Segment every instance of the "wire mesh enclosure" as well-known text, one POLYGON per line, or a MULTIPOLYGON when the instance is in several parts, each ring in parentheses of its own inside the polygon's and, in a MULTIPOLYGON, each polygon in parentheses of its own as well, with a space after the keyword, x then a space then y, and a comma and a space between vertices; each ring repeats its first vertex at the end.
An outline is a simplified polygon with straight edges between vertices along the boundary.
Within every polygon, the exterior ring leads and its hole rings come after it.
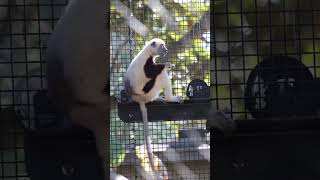
POLYGON ((0 3, 0 108, 1 112, 0 119, 0 179, 6 180, 13 179, 29 179, 25 165, 25 157, 23 135, 25 129, 35 129, 34 120, 33 97, 38 91, 46 88, 45 69, 45 64, 44 54, 48 38, 52 31, 55 24, 62 14, 67 3, 67 0, 1 0, 0 3))
MULTIPOLYGON (((154 37, 163 38, 168 44, 170 53, 164 61, 171 61, 175 66, 171 71, 175 94, 181 95, 186 98, 186 86, 192 79, 201 79, 210 84, 210 96, 215 108, 225 112, 235 120, 316 118, 319 105, 317 92, 319 91, 319 11, 320 5, 318 1, 310 0, 306 1, 298 0, 247 0, 183 1, 114 1, 112 6, 111 29, 111 44, 112 64, 111 85, 112 93, 117 99, 121 98, 120 92, 123 88, 123 74, 136 53, 140 50, 144 42, 154 37), (209 23, 209 14, 211 19, 209 23)), ((166 121, 155 123, 149 123, 152 128, 152 137, 154 146, 166 147, 178 157, 179 163, 170 158, 166 158, 168 149, 159 150, 157 155, 167 166, 167 171, 170 179, 181 178, 209 178, 209 171, 200 171, 192 165, 199 167, 203 170, 208 168, 206 163, 209 159, 201 160, 204 151, 195 150, 200 155, 182 154, 179 148, 170 144, 180 142, 179 133, 181 129, 199 129, 204 128, 202 120, 191 120, 186 118, 185 121, 166 121)), ((130 177, 139 177, 140 173, 136 166, 139 162, 139 155, 136 150, 138 146, 142 144, 141 127, 140 123, 127 124, 118 119, 116 105, 112 112, 111 142, 113 167, 120 173, 130 177)), ((192 138, 183 139, 192 142, 192 138)))
MULTIPOLYGON (((112 171, 131 179, 143 179, 149 168, 143 146, 143 134, 142 123, 137 121, 126 122, 118 116, 125 111, 118 108, 123 104, 124 74, 131 61, 149 39, 156 38, 164 39, 170 52, 163 58, 157 58, 158 63, 170 62, 172 66, 169 72, 172 80, 174 94, 190 100, 190 83, 200 80, 210 86, 210 108, 223 111, 235 120, 281 119, 318 118, 320 81, 320 2, 316 0, 148 0, 111 0, 110 33, 110 88, 113 98, 110 123, 110 159, 112 171)), ((25 131, 36 129, 33 97, 37 92, 46 88, 45 51, 47 41, 56 23, 65 10, 68 0, 0 0, 0 151, 0 180, 23 179, 30 179, 26 171, 24 137, 25 131)), ((167 118, 150 122, 152 145, 159 167, 167 179, 210 179, 209 135, 206 131, 206 118, 191 119, 198 115, 197 106, 191 104, 194 109, 180 115, 181 119, 167 118)), ((166 109, 170 106, 162 104, 154 107, 166 109)), ((155 116, 160 116, 162 112, 157 112, 155 116)), ((127 113, 128 117, 133 114, 127 113)))
POLYGON ((318 103, 311 99, 317 99, 318 84, 316 81, 319 75, 319 10, 320 6, 318 1, 309 0, 305 1, 297 0, 250 0, 246 1, 218 0, 213 1, 213 23, 211 36, 213 41, 212 47, 213 57, 212 65, 211 82, 213 84, 212 95, 216 100, 217 109, 228 109, 234 119, 263 119, 283 117, 294 117, 302 115, 307 116, 314 115, 318 103))
MULTIPOLYGON (((159 58, 155 61, 159 63, 170 62, 172 65, 170 72, 173 86, 173 94, 187 99, 187 86, 191 81, 196 79, 203 80, 206 84, 210 84, 210 1, 205 0, 181 1, 163 1, 153 0, 151 1, 112 1, 111 6, 111 36, 110 46, 111 52, 111 75, 110 79, 111 83, 111 95, 115 97, 115 104, 111 111, 111 161, 111 165, 116 172, 125 176, 130 179, 143 179, 144 173, 148 168, 148 164, 145 162, 146 154, 143 147, 143 126, 142 122, 126 123, 119 118, 117 104, 121 104, 121 93, 124 88, 124 75, 131 61, 148 41, 154 38, 160 38, 164 40, 168 48, 168 54, 163 58, 159 58)), ((203 131, 205 127, 205 119, 201 120, 195 120, 188 118, 178 121, 169 118, 156 122, 150 122, 149 125, 151 131, 151 135, 153 150, 158 158, 157 162, 161 162, 162 166, 158 169, 169 179, 209 179, 208 142, 207 136, 203 131), (199 134, 191 138, 186 136, 191 132, 199 134)))

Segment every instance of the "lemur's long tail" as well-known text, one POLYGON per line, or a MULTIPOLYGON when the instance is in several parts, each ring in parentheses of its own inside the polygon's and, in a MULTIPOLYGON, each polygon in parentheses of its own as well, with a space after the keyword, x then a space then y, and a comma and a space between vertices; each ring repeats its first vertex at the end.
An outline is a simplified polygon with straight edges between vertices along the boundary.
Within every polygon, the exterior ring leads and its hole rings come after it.
MULTIPOLYGON (((144 128, 143 126, 144 132, 144 140, 146 148, 149 161, 152 170, 153 176, 157 176, 158 173, 156 173, 155 165, 153 159, 153 153, 151 147, 151 139, 149 133, 148 118, 147 114, 147 110, 146 106, 144 102, 140 102, 142 103, 139 103, 141 112, 142 112, 143 122, 144 128)), ((159 179, 158 177, 157 179, 159 179)))

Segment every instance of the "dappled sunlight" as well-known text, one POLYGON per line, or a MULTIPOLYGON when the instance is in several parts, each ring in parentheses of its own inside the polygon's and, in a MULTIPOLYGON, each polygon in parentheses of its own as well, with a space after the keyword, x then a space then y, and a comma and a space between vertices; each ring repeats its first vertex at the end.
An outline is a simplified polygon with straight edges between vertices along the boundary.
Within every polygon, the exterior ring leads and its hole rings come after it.
POLYGON ((133 15, 130 9, 125 5, 118 0, 112 0, 111 2, 114 7, 118 13, 119 13, 125 18, 126 22, 127 25, 137 33, 142 36, 146 36, 148 34, 149 30, 145 25, 136 18, 133 15))
MULTIPOLYGON (((161 63, 170 62, 172 65, 169 71, 169 75, 172 80, 173 90, 174 95, 179 95, 186 99, 186 90, 189 83, 195 79, 201 79, 210 84, 210 48, 209 9, 210 1, 204 0, 176 1, 164 1, 156 0, 134 1, 121 1, 113 0, 111 10, 111 32, 115 37, 111 40, 120 42, 111 42, 112 55, 111 53, 113 65, 111 71, 111 94, 120 99, 120 92, 123 88, 123 76, 126 69, 134 56, 138 53, 148 40, 156 37, 164 40, 168 48, 168 53, 166 57, 156 59, 157 63, 161 63)), ((152 145, 155 152, 154 161, 158 163, 162 173, 170 179, 180 178, 197 179, 208 176, 207 170, 208 166, 208 146, 198 146, 194 144, 199 138, 180 139, 180 130, 187 128, 196 128, 203 129, 205 126, 204 121, 188 120, 183 121, 173 121, 149 122, 152 145), (183 162, 177 159, 171 159, 178 155, 185 156, 183 162), (199 170, 199 166, 192 166, 192 162, 198 162, 204 169, 199 170), (182 150, 186 148, 185 154, 174 150, 177 148, 182 150)), ((126 124, 121 125, 115 123, 111 126, 112 136, 119 140, 112 146, 114 149, 111 156, 118 164, 110 164, 121 172, 126 172, 126 177, 138 177, 144 179, 149 177, 150 167, 147 156, 144 152, 142 127, 140 123, 126 124), (133 165, 134 169, 121 168, 128 163, 133 165), (126 150, 126 159, 122 157, 123 150, 126 150), (117 136, 117 134, 131 134, 125 137, 123 136, 117 136), (131 155, 134 148, 135 156, 131 155)), ((113 122, 121 121, 115 113, 111 117, 113 122)))

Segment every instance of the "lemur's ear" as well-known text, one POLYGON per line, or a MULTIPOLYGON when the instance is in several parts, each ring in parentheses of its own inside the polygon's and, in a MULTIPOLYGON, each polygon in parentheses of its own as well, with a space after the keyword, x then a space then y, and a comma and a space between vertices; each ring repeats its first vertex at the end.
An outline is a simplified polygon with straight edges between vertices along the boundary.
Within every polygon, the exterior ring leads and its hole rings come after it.
POLYGON ((156 47, 156 42, 154 40, 151 44, 152 47, 156 47))

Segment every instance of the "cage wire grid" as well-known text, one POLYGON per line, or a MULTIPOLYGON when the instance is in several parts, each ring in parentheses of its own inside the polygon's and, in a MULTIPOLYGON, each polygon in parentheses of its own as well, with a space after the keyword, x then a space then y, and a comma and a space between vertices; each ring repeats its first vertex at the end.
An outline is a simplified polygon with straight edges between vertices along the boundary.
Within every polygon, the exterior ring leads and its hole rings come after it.
MULTIPOLYGON (((111 43, 110 51, 111 55, 111 70, 110 85, 111 95, 117 99, 121 99, 120 91, 124 89, 123 78, 125 72, 134 56, 141 50, 146 41, 156 38, 160 38, 164 40, 169 50, 165 58, 156 59, 158 63, 170 62, 172 66, 169 73, 172 79, 174 95, 178 95, 186 99, 186 88, 192 79, 200 79, 205 81, 209 86, 210 80, 210 33, 209 24, 210 2, 205 0, 198 0, 186 3, 183 1, 160 1, 156 0, 146 1, 111 1, 111 43)), ((198 139, 193 139, 179 138, 179 129, 186 129, 199 128, 204 129, 205 125, 204 120, 198 120, 186 119, 182 121, 165 121, 169 119, 164 119, 164 122, 149 122, 151 133, 152 144, 154 152, 164 165, 163 173, 167 174, 169 179, 209 179, 209 163, 201 153, 209 153, 208 149, 200 151, 196 147, 192 147, 191 144, 198 139)), ((112 166, 116 172, 125 176, 131 179, 143 179, 144 165, 141 160, 145 155, 142 150, 143 140, 143 129, 142 123, 125 123, 119 120, 117 107, 113 106, 111 112, 111 158, 112 166)), ((206 136, 204 139, 199 139, 204 143, 208 143, 206 136)))
MULTIPOLYGON (((309 0, 305 1, 297 0, 250 0, 246 1, 218 0, 214 0, 213 4, 212 49, 213 55, 211 81, 213 87, 211 92, 216 102, 217 108, 229 112, 233 119, 254 119, 246 108, 244 93, 249 74, 254 70, 255 66, 263 61, 267 57, 279 55, 293 57, 306 66, 315 79, 319 77, 319 52, 320 48, 319 33, 320 28, 319 13, 320 6, 318 1, 309 0)), ((259 78, 255 83, 258 87, 258 102, 256 106, 263 109, 266 105, 263 99, 266 95, 263 88, 263 80, 259 78)), ((292 67, 288 62, 284 66, 284 73, 290 73, 290 71, 297 71, 296 74, 303 73, 303 67, 292 67)))
MULTIPOLYGON (((148 1, 127 0, 129 1, 114 1, 110 3, 120 2, 124 5, 118 10, 115 5, 111 5, 111 47, 111 94, 118 98, 123 87, 123 75, 131 60, 138 51, 143 47, 144 41, 156 36, 163 38, 168 43, 169 51, 167 58, 158 61, 169 61, 175 66, 170 70, 175 94, 186 98, 185 91, 187 85, 192 79, 199 78, 211 85, 211 96, 216 108, 223 110, 230 114, 233 119, 254 119, 247 110, 244 101, 244 91, 249 74, 257 64, 261 63, 266 56, 275 55, 287 55, 296 58, 306 66, 315 78, 319 78, 320 71, 320 2, 315 0, 216 0, 212 1, 190 0, 175 0, 149 1, 155 3, 148 6, 148 1), (134 17, 143 24, 138 29, 130 28, 128 24, 134 17), (207 13, 211 15, 211 33, 209 18, 201 19, 207 13), (160 11, 154 11, 154 7, 165 7, 160 11), (150 31, 144 36, 136 32, 144 33, 146 28, 150 31), (128 16, 127 10, 131 10, 133 16, 128 16), (172 27, 168 27, 172 21, 177 24, 172 27), (170 13, 160 14, 165 10, 170 13)), ((0 137, 0 179, 29 179, 25 169, 22 125, 28 128, 33 128, 33 118, 32 97, 38 90, 45 89, 45 60, 43 56, 47 40, 55 24, 64 11, 68 0, 0 0, 0 100, 1 114, 0 137), (16 111, 20 117, 18 121, 14 118, 12 109, 16 111)), ((153 144, 155 144, 156 153, 166 166, 170 179, 209 179, 209 162, 201 156, 209 151, 201 151, 186 147, 193 139, 179 139, 178 130, 188 128, 204 128, 204 121, 195 121, 186 119, 185 121, 166 121, 159 123, 151 123, 153 144)), ((135 168, 140 162, 134 151, 143 143, 142 129, 140 123, 124 124, 118 117, 115 103, 111 111, 111 166, 119 173, 133 179, 140 179, 140 172, 135 168)), ((262 82, 258 81, 258 89, 262 88, 262 82)), ((259 100, 259 106, 263 106, 263 102, 259 100)))
POLYGON ((6 180, 17 179, 29 179, 28 175, 26 171, 23 138, 23 128, 27 128, 34 129, 34 124, 33 97, 36 92, 46 88, 44 52, 46 48, 46 43, 50 34, 51 34, 54 26, 62 14, 67 3, 67 0, 1 0, 0 3, 0 106, 1 112, 0 123, 0 179, 6 180))
MULTIPOLYGON (((172 69, 174 89, 176 94, 184 96, 184 92, 179 90, 181 84, 179 73, 185 73, 191 77, 186 82, 195 77, 202 79, 211 84, 211 97, 217 109, 224 111, 236 120, 251 120, 255 119, 248 111, 245 101, 245 90, 250 73, 268 57, 279 56, 287 56, 295 59, 304 66, 292 67, 289 61, 281 60, 284 68, 281 73, 288 74, 292 73, 296 75, 305 73, 304 65, 315 79, 319 77, 320 33, 320 5, 318 1, 310 0, 305 1, 299 0, 244 0, 240 1, 232 0, 215 0, 210 2, 212 7, 211 16, 211 32, 205 28, 205 24, 200 20, 196 27, 202 30, 203 35, 209 36, 207 41, 188 26, 183 26, 184 21, 189 15, 183 15, 185 19, 180 17, 174 4, 184 5, 193 3, 193 8, 202 1, 180 1, 160 1, 163 5, 179 24, 179 30, 166 29, 164 39, 169 42, 169 52, 171 40, 180 42, 171 35, 184 35, 183 27, 188 27, 191 36, 187 36, 189 41, 183 42, 184 47, 175 57, 175 53, 169 54, 168 59, 174 63, 179 64, 178 59, 184 62, 184 71, 179 71, 178 66, 172 69), (205 59, 194 58, 182 52, 189 49, 193 52, 198 50, 195 44, 189 46, 187 42, 191 42, 195 39, 201 39, 198 41, 211 42, 211 47, 208 43, 205 48, 211 48, 210 61, 205 65, 210 65, 210 79, 198 73, 195 67, 201 63, 188 66, 188 57, 194 62, 201 62, 205 59)), ((127 37, 116 37, 123 41, 130 39, 130 35, 127 22, 132 22, 131 18, 136 18, 153 31, 142 39, 146 40, 151 35, 163 32, 159 28, 154 14, 159 13, 165 20, 167 16, 156 10, 152 11, 152 5, 144 4, 144 1, 120 1, 130 9, 133 15, 129 13, 122 16, 115 15, 115 19, 119 19, 127 37), (148 24, 148 18, 154 17, 152 24, 148 24)), ((254 83, 257 93, 255 95, 258 100, 256 106, 261 109, 265 107, 266 89, 263 79, 258 77, 254 83)), ((170 137, 164 132, 165 126, 163 124, 150 123, 153 129, 152 133, 154 142, 158 140, 156 128, 161 129, 161 135, 166 134, 162 142, 179 141, 177 136, 170 137)), ((135 135, 123 142, 113 139, 120 146, 125 147, 127 142, 134 148, 141 142, 141 133, 139 138, 135 135)), ((143 44, 139 45, 140 36, 135 33, 133 45, 127 47, 129 53, 131 48, 135 48, 136 53, 143 44)), ((113 79, 111 84, 118 84, 113 88, 120 88, 113 94, 117 96, 123 86, 121 81, 113 79)), ((120 73, 124 72, 129 63, 126 56, 122 62, 119 58, 114 60, 122 63, 123 67, 120 73)), ((186 174, 192 172, 194 176, 188 176, 187 179, 197 178, 204 172, 194 173, 191 168, 186 174)), ((115 118, 112 127, 119 128, 124 126, 120 121, 116 125, 116 109, 113 116, 115 118)), ((187 128, 204 127, 200 122, 190 121, 192 125, 187 128)), ((141 129, 138 124, 130 125, 129 129, 135 132, 141 129)), ((277 83, 283 86, 292 80, 286 77, 277 83)), ((276 69, 277 63, 272 63, 273 67, 262 67, 265 71, 276 69)), ((123 138, 125 133, 118 131, 113 137, 123 138)), ((187 178, 182 173, 176 175, 173 169, 174 178, 187 178)), ((118 28, 120 22, 114 19, 111 26, 118 28)), ((133 169, 127 169, 125 173, 134 174, 138 173, 133 169)), ((184 125, 179 124, 179 128, 185 128, 188 120, 180 122, 184 125)), ((192 156, 184 155, 188 159, 192 159, 192 156)), ((112 37, 118 36, 112 31, 112 37)), ((130 160, 135 163, 135 159, 130 160)), ((289 97, 291 95, 283 95, 289 97)))

